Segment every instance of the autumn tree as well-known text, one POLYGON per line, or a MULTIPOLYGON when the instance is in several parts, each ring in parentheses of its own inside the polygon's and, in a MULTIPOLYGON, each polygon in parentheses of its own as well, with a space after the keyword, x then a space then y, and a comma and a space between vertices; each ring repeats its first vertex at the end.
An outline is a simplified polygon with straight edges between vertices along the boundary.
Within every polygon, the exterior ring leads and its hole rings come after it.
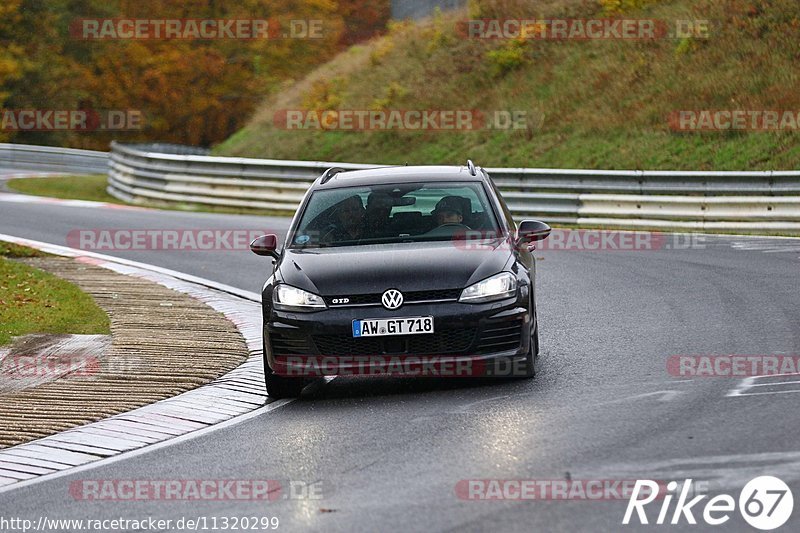
POLYGON ((112 138, 129 141, 154 140, 207 146, 225 139, 242 126, 261 99, 288 81, 297 79, 338 52, 344 44, 370 34, 371 25, 384 26, 389 1, 380 0, 378 8, 366 0, 322 0, 245 0, 239 1, 201 0, 5 0, 0 9, 0 106, 9 109, 53 109, 140 110, 145 122, 140 131, 50 132, 0 132, 1 136, 14 142, 52 144, 105 149, 112 138), (266 19, 270 21, 270 39, 87 39, 75 30, 81 19, 266 19), (304 23, 320 30, 320 35, 291 37, 291 29, 303 28, 304 23))

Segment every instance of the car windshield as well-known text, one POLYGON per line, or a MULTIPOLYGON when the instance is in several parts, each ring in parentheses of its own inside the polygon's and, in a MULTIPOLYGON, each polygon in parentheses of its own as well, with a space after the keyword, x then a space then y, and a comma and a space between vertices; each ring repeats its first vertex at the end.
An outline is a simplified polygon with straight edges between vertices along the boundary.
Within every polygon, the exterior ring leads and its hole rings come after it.
POLYGON ((290 248, 308 248, 401 242, 419 242, 447 240, 470 233, 485 235, 498 235, 499 228, 482 184, 478 182, 460 183, 444 183, 388 184, 360 187, 347 187, 316 191, 312 195, 289 242, 290 248))

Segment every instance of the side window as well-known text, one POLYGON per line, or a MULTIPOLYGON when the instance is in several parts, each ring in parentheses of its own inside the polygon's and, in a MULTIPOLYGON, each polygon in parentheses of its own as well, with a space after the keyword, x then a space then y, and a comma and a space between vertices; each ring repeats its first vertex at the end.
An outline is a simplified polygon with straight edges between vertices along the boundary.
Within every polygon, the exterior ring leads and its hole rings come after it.
POLYGON ((516 233, 517 226, 512 215, 507 206, 494 182, 490 178, 489 181, 493 190, 499 201, 502 211, 503 215, 507 221, 508 226, 510 230, 514 233, 516 233))

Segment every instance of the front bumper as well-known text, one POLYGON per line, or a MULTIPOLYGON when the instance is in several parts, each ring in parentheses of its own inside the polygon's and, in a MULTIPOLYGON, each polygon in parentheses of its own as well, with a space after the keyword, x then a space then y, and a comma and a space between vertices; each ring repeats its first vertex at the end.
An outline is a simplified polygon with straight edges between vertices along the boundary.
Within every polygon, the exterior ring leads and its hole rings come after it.
POLYGON ((455 375, 465 377, 480 375, 499 375, 508 373, 525 361, 530 348, 531 314, 526 298, 521 298, 483 304, 466 304, 455 302, 408 304, 398 310, 390 311, 378 306, 336 308, 310 313, 302 313, 265 310, 269 317, 264 326, 265 353, 268 365, 275 373, 291 376, 350 375, 387 375, 438 376, 455 375), (421 316, 434 316, 434 334, 356 338, 352 337, 352 321, 361 319, 403 318, 421 316))

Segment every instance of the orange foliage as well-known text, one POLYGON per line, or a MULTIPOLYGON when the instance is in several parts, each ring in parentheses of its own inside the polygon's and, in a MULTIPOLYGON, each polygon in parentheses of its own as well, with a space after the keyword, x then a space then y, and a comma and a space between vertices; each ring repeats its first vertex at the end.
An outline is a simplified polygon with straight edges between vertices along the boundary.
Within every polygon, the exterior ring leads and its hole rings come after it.
POLYGON ((139 110, 144 118, 142 130, 128 131, 61 132, 0 131, 0 140, 105 149, 113 138, 124 141, 153 140, 208 146, 223 140, 242 126, 260 100, 287 81, 298 79, 314 67, 331 58, 345 44, 373 35, 375 28, 385 26, 389 0, 380 0, 376 5, 366 0, 179 0, 94 0, 75 1, 5 0, 0 9, 0 33, 4 42, 0 50, 0 109, 58 109, 139 110), (281 28, 268 39, 83 40, 69 33, 78 19, 269 19, 271 28, 277 21, 281 28), (321 28, 321 35, 314 38, 286 38, 293 20, 321 28))

